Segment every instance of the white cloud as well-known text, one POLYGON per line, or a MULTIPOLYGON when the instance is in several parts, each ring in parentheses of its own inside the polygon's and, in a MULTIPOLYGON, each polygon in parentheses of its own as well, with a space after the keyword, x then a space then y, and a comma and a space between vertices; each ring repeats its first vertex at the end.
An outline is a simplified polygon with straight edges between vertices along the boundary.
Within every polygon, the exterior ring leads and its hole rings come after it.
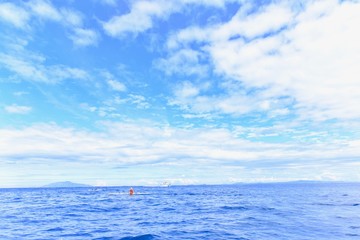
MULTIPOLYGON (((239 94, 225 87, 225 93, 219 96, 205 97, 196 100, 191 103, 184 99, 186 105, 190 104, 189 109, 203 111, 220 111, 225 113, 236 114, 258 111, 262 105, 265 112, 273 110, 262 103, 268 101, 273 102, 278 101, 279 109, 286 114, 290 103, 294 112, 304 118, 316 120, 335 119, 355 119, 360 117, 360 85, 358 79, 360 72, 358 65, 360 61, 360 29, 357 25, 360 20, 360 3, 349 1, 340 2, 335 1, 307 2, 302 10, 283 4, 274 4, 249 14, 241 9, 229 22, 201 29, 193 26, 183 30, 169 37, 167 45, 171 53, 169 59, 175 58, 179 51, 189 48, 191 43, 196 43, 206 55, 209 62, 213 65, 215 73, 238 82, 245 92, 239 94), (214 107, 199 107, 199 100, 209 105, 214 107)), ((174 68, 182 68, 181 64, 174 68)))
POLYGON ((196 75, 205 76, 208 70, 207 65, 201 65, 200 63, 202 56, 200 52, 189 49, 181 49, 166 59, 160 59, 155 62, 155 66, 160 69, 164 71, 168 75, 176 74, 180 73, 186 75, 196 75))
POLYGON ((83 25, 83 15, 80 13, 76 11, 64 8, 60 9, 60 10, 62 21, 63 21, 67 24, 74 27, 79 27, 83 25))
POLYGON ((14 104, 13 105, 5 106, 5 108, 4 108, 6 112, 13 114, 28 114, 32 109, 31 107, 27 106, 22 106, 14 104))
POLYGON ((226 2, 236 2, 236 0, 225 1, 221 0, 211 0, 213 1, 203 0, 199 1, 195 0, 175 0, 171 1, 163 0, 147 1, 141 0, 143 1, 133 1, 130 8, 130 12, 119 16, 114 16, 108 21, 103 24, 104 29, 109 36, 118 37, 123 37, 124 34, 131 33, 135 34, 143 32, 153 27, 153 22, 158 19, 162 20, 168 18, 172 14, 193 5, 202 5, 208 7, 212 7, 223 8, 226 2))
POLYGON ((140 95, 130 94, 128 99, 126 100, 137 106, 137 108, 142 109, 146 109, 150 107, 150 105, 149 103, 144 96, 140 95))
POLYGON ((4 3, 0 3, 0 20, 2 20, 12 24, 16 27, 19 28, 26 28, 28 25, 28 20, 30 19, 30 15, 23 9, 11 3, 6 2, 4 3))
POLYGON ((116 80, 110 79, 108 80, 107 81, 108 85, 114 90, 116 91, 120 91, 121 92, 126 91, 126 86, 122 83, 116 80))
POLYGON ((67 36, 73 41, 74 45, 84 47, 98 44, 99 36, 95 30, 89 29, 83 27, 84 23, 84 18, 83 14, 75 10, 70 9, 66 8, 62 8, 58 9, 50 2, 45 0, 32 0, 28 5, 32 11, 33 15, 42 19, 55 21, 67 28, 69 28, 72 33, 67 36))
POLYGON ((64 26, 72 28, 78 28, 82 26, 84 17, 82 13, 78 11, 72 9, 66 8, 58 8, 51 3, 51 1, 45 0, 32 0, 24 6, 27 7, 31 10, 30 13, 35 17, 46 20, 54 21, 64 25, 64 26))
POLYGON ((69 38, 71 39, 76 46, 86 46, 95 45, 98 43, 99 37, 97 33, 93 30, 89 29, 75 28, 69 38))
POLYGON ((51 3, 51 2, 44 0, 33 0, 29 2, 29 6, 35 15, 40 17, 46 19, 57 21, 59 21, 63 18, 62 17, 60 13, 51 3))
POLYGON ((43 61, 46 59, 39 58, 33 59, 32 56, 28 56, 28 60, 21 57, 7 54, 0 53, 0 62, 3 67, 25 79, 36 82, 55 83, 59 82, 66 79, 88 79, 88 74, 84 70, 70 67, 62 65, 54 65, 46 66, 43 61))
POLYGON ((240 35, 244 36, 248 38, 252 38, 268 34, 281 29, 282 27, 286 27, 288 23, 292 21, 293 14, 288 6, 277 3, 278 4, 272 4, 267 6, 262 10, 256 14, 247 14, 240 11, 236 14, 230 22, 224 25, 220 29, 219 36, 226 36, 230 37, 240 35))
POLYGON ((177 98, 181 98, 182 99, 196 97, 200 92, 200 88, 195 86, 190 82, 187 81, 182 83, 175 89, 175 94, 177 98))
POLYGON ((255 92, 249 97, 246 91, 231 83, 226 89, 226 93, 222 94, 209 95, 207 90, 211 89, 211 84, 207 83, 207 82, 196 85, 188 81, 185 81, 175 86, 173 90, 173 97, 169 101, 169 105, 177 105, 183 109, 195 114, 197 116, 210 116, 206 113, 211 113, 215 115, 224 113, 237 116, 243 114, 247 114, 253 112, 271 111, 268 117, 272 117, 289 114, 288 109, 285 108, 283 103, 273 98, 267 98, 266 96, 262 96, 259 92, 255 92))
POLYGON ((127 14, 111 18, 108 22, 105 22, 103 26, 106 32, 110 35, 116 37, 120 37, 127 33, 138 33, 146 30, 152 27, 153 17, 162 18, 166 17, 173 11, 172 8, 175 8, 174 4, 169 1, 164 1, 135 1, 131 7, 131 12, 127 14))
POLYGON ((25 95, 28 95, 29 93, 30 92, 20 91, 16 91, 18 92, 13 92, 13 95, 17 97, 21 97, 25 95))

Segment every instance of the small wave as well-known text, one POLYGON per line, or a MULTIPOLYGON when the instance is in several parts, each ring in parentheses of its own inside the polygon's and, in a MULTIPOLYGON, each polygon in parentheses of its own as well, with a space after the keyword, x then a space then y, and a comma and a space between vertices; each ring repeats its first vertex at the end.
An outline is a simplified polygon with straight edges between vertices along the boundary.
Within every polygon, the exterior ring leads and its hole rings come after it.
POLYGON ((325 203, 317 203, 313 205, 326 206, 360 206, 360 203, 348 204, 349 203, 345 204, 341 204, 325 203))
POLYGON ((192 192, 185 194, 188 195, 193 196, 197 194, 195 193, 190 193, 192 192))
POLYGON ((354 234, 348 233, 350 234, 346 234, 346 236, 355 237, 356 237, 360 236, 360 235, 356 234, 354 234))
POLYGON ((351 226, 348 228, 353 229, 360 229, 360 226, 351 226))
POLYGON ((80 217, 84 216, 79 214, 73 213, 66 213, 68 214, 64 214, 63 216, 68 217, 80 217))
POLYGON ((328 203, 316 203, 313 205, 324 206, 338 206, 336 204, 328 203))
POLYGON ((156 238, 156 235, 148 234, 144 234, 146 235, 132 236, 126 237, 119 239, 122 240, 151 240, 156 238))
POLYGON ((161 210, 166 211, 174 211, 177 209, 169 207, 166 207, 161 210))
POLYGON ((221 209, 230 210, 249 210, 249 208, 241 206, 224 206, 222 207, 221 208, 221 209))
POLYGON ((45 230, 48 232, 54 232, 59 231, 63 231, 64 229, 60 227, 55 227, 57 228, 52 228, 45 230))
POLYGON ((84 232, 80 232, 82 233, 75 233, 67 234, 59 235, 60 237, 64 237, 68 238, 69 237, 93 237, 92 234, 84 232))
POLYGON ((260 207, 260 210, 265 211, 271 211, 275 210, 275 208, 267 207, 260 207))

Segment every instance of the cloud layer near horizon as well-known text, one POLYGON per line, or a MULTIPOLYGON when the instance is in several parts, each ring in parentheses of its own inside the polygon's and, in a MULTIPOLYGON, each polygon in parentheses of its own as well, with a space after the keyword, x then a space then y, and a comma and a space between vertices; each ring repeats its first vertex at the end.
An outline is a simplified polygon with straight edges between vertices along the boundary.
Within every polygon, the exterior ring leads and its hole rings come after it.
MULTIPOLYGON (((272 143, 256 142, 238 138, 235 131, 224 129, 201 128, 197 129, 183 129, 144 123, 125 123, 105 122, 101 124, 104 131, 97 133, 69 128, 65 128, 52 124, 40 124, 21 129, 0 129, 0 139, 2 143, 0 147, 0 159, 6 159, 7 164, 19 164, 29 166, 34 166, 45 163, 50 167, 73 162, 86 165, 98 164, 131 169, 141 167, 152 169, 152 177, 147 182, 143 180, 143 184, 148 184, 158 180, 161 176, 156 177, 156 171, 164 167, 172 167, 177 176, 186 175, 186 168, 196 169, 203 174, 209 169, 220 176, 223 172, 226 177, 221 177, 218 181, 225 182, 234 179, 241 181, 253 181, 257 179, 274 181, 291 180, 291 176, 296 175, 300 173, 304 175, 303 180, 311 177, 306 175, 306 171, 317 172, 313 179, 327 180, 352 179, 349 177, 359 177, 353 172, 347 176, 334 170, 334 166, 347 170, 348 175, 351 168, 358 167, 358 163, 353 159, 360 155, 360 144, 359 140, 349 141, 338 141, 318 143, 307 143, 300 146, 296 140, 285 143, 272 143), (284 171, 268 177, 263 173, 270 169, 284 171), (233 174, 236 169, 249 172, 237 177, 233 174)), ((203 183, 200 179, 193 178, 192 182, 203 183)), ((81 168, 74 171, 81 175, 81 168)), ((94 173, 94 178, 102 178, 94 173)), ((57 169, 62 173, 68 171, 57 169)), ((117 178, 124 180, 121 176, 117 178)))

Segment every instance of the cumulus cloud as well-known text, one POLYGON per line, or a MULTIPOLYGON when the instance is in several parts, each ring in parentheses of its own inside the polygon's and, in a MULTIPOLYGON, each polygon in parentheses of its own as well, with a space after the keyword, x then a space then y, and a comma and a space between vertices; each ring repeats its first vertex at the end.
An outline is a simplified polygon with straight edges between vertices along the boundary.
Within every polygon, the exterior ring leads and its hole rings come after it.
MULTIPOLYGON (((212 64, 214 72, 225 79, 234 81, 246 91, 239 94, 224 86, 225 93, 220 96, 212 96, 209 102, 213 102, 218 108, 209 108, 208 111, 219 110, 225 113, 242 113, 257 111, 260 106, 266 106, 262 102, 282 102, 279 107, 286 113, 285 109, 291 107, 296 114, 302 117, 320 121, 333 118, 342 119, 350 119, 359 118, 360 87, 358 77, 360 73, 357 64, 360 59, 359 50, 360 31, 356 23, 360 21, 358 12, 360 8, 360 3, 349 1, 340 2, 332 1, 313 2, 309 1, 302 9, 291 6, 289 2, 272 4, 249 13, 242 8, 227 22, 208 27, 203 29, 195 26, 182 30, 170 36, 167 44, 170 54, 167 62, 174 58, 182 51, 194 43, 200 47, 192 51, 203 51, 208 57, 208 63, 212 64), (236 103, 235 109, 230 105, 236 103)), ((193 110, 198 102, 194 101, 193 110)), ((183 67, 178 63, 179 68, 183 67)))

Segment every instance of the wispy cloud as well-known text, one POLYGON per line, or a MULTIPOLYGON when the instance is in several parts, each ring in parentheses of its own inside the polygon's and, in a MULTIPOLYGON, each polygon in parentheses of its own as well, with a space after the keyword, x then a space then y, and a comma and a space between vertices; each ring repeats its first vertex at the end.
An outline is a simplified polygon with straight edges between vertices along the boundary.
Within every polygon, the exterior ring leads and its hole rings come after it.
POLYGON ((130 94, 128 98, 128 99, 125 100, 135 105, 140 109, 146 109, 150 107, 150 104, 144 96, 140 95, 130 94))
POLYGON ((108 21, 103 24, 104 30, 110 35, 116 37, 120 37, 127 33, 137 33, 142 32, 152 27, 153 23, 153 18, 164 18, 168 16, 173 10, 172 9, 176 7, 174 4, 169 1, 165 1, 161 0, 161 1, 135 1, 131 7, 131 12, 127 14, 119 16, 115 16, 108 21))
POLYGON ((65 8, 61 8, 59 12, 60 12, 61 16, 61 21, 67 25, 74 27, 79 27, 83 25, 84 20, 84 16, 80 12, 70 9, 65 8))
POLYGON ((62 18, 61 14, 60 13, 49 1, 45 0, 33 0, 28 3, 30 8, 35 15, 42 18, 56 21, 60 21, 62 18))
POLYGON ((190 49, 182 49, 172 54, 167 58, 159 59, 154 62, 154 65, 158 68, 162 70, 168 75, 178 74, 189 75, 193 75, 206 76, 208 70, 208 66, 201 64, 201 58, 205 58, 201 52, 190 49))
POLYGON ((0 63, 7 69, 25 79, 36 82, 53 83, 57 83, 65 79, 84 79, 88 78, 87 72, 81 69, 60 65, 53 65, 47 66, 43 63, 44 59, 25 59, 21 57, 8 54, 4 54, 0 53, 0 63))
POLYGON ((81 47, 96 45, 99 40, 99 34, 95 30, 84 27, 84 15, 81 13, 75 10, 67 8, 58 8, 53 5, 51 1, 43 0, 32 0, 23 4, 15 5, 11 3, 0 3, 0 19, 13 25, 18 28, 25 29, 33 28, 32 21, 35 19, 39 19, 45 22, 50 20, 62 25, 65 29, 69 29, 71 33, 68 35, 75 45, 81 47))
POLYGON ((112 79, 108 79, 110 80, 107 80, 108 85, 114 90, 116 91, 120 91, 121 92, 126 91, 126 88, 124 84, 118 81, 112 79))
POLYGON ((69 37, 73 42, 76 46, 84 47, 85 46, 95 45, 98 43, 99 39, 99 35, 93 30, 89 29, 75 28, 73 31, 73 35, 72 33, 69 37))
POLYGON ((6 112, 13 114, 29 114, 27 113, 31 112, 32 108, 28 106, 22 106, 14 104, 8 106, 4 106, 6 107, 4 108, 6 112))
POLYGON ((30 16, 27 11, 11 3, 7 2, 3 3, 0 3, 0 20, 7 22, 13 25, 18 28, 25 29, 28 25, 28 21, 30 18, 30 16))
POLYGON ((145 1, 133 1, 130 7, 130 12, 122 15, 112 17, 111 19, 103 23, 103 27, 106 33, 113 37, 124 37, 127 33, 133 34, 137 34, 145 31, 153 27, 154 21, 159 20, 167 19, 172 13, 178 12, 185 8, 189 6, 198 5, 208 6, 220 8, 224 7, 226 2, 237 2, 235 1, 227 1, 217 0, 207 1, 203 0, 199 1, 193 0, 184 0, 186 1, 179 0, 169 1, 163 0, 149 1, 145 1))

